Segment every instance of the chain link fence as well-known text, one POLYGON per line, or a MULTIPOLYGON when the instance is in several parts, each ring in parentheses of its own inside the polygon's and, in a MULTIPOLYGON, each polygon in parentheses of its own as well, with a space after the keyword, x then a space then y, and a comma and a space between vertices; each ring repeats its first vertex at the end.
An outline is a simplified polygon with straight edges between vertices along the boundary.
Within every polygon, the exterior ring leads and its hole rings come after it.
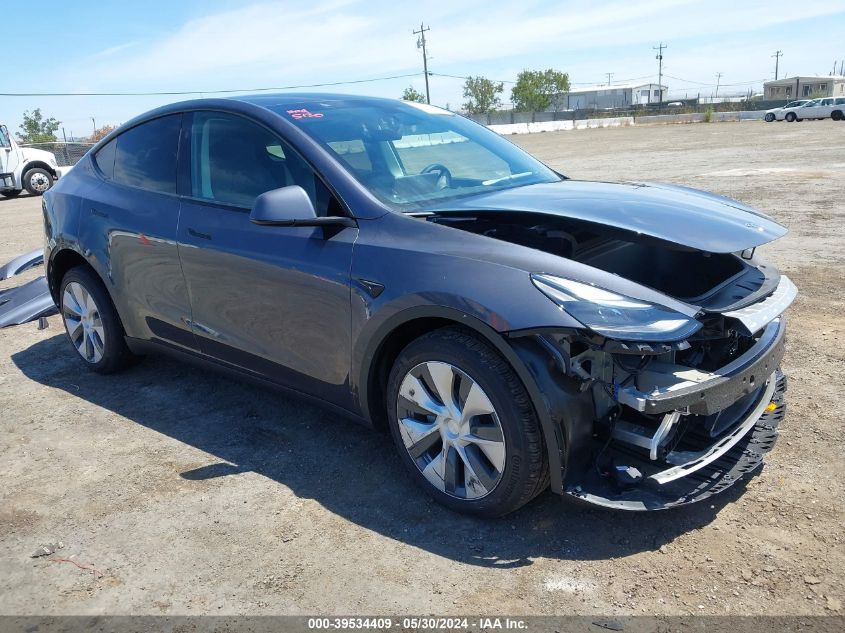
POLYGON ((74 166, 95 143, 77 142, 69 142, 57 141, 55 142, 39 143, 21 144, 20 147, 28 147, 48 151, 54 155, 59 166, 74 166))
POLYGON ((535 112, 524 112, 513 110, 493 111, 482 114, 470 114, 464 115, 482 125, 492 125, 534 123, 557 121, 575 121, 584 119, 613 118, 624 116, 641 117, 657 115, 685 114, 702 113, 707 109, 718 112, 761 111, 785 105, 787 100, 753 100, 737 102, 722 102, 710 104, 700 104, 697 99, 680 99, 659 104, 639 105, 600 109, 581 109, 535 112))

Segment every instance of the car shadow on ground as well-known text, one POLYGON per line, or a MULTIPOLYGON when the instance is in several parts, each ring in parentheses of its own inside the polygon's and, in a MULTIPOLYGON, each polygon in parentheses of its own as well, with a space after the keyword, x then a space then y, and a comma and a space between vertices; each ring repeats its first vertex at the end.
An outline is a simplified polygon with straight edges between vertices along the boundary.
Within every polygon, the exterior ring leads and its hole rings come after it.
POLYGON ((230 477, 250 470, 290 488, 298 497, 313 499, 331 512, 385 536, 457 561, 489 567, 514 567, 530 565, 535 558, 579 560, 608 559, 656 549, 683 533, 706 526, 725 505, 739 497, 745 484, 739 484, 714 499, 675 510, 650 513, 622 513, 596 508, 546 492, 519 511, 499 520, 481 520, 458 515, 437 505, 410 480, 387 434, 375 432, 298 399, 165 358, 150 357, 120 375, 102 376, 86 371, 62 334, 43 340, 11 357, 16 366, 30 379, 68 393, 217 457, 220 461, 173 475, 191 481, 230 477))

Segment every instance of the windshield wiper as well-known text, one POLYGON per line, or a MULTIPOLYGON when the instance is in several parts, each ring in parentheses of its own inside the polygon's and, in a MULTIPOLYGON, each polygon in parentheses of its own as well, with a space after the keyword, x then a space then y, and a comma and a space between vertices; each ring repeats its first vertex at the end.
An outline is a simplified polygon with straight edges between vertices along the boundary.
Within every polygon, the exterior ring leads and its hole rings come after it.
POLYGON ((496 178, 482 181, 481 185, 487 186, 495 184, 528 176, 533 175, 534 172, 529 171, 496 178))

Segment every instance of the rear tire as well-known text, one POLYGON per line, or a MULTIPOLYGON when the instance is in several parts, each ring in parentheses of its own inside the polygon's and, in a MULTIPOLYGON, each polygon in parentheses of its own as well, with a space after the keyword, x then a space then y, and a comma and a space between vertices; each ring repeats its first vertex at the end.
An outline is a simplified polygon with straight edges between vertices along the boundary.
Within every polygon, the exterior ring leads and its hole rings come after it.
POLYGON ((785 115, 785 120, 788 122, 795 122, 797 118, 795 114, 796 113, 790 112, 785 115))
POLYGON ((831 116, 832 120, 837 121, 843 120, 844 116, 842 111, 836 110, 831 113, 831 116))
POLYGON ((0 194, 1 195, 6 198, 15 198, 21 194, 23 190, 4 190, 6 191, 1 191, 0 194))
POLYGON ((412 342, 399 354, 390 373, 386 398, 390 430, 401 459, 415 481, 438 502, 453 510, 467 514, 486 517, 502 516, 523 506, 549 485, 549 468, 546 447, 538 419, 527 391, 511 366, 483 339, 461 327, 447 327, 429 333, 412 342))
POLYGON ((85 362, 88 368, 95 372, 105 374, 117 372, 131 363, 135 359, 126 344, 124 332, 122 324, 106 288, 94 271, 84 266, 78 266, 69 270, 62 279, 59 292, 59 309, 68 337, 76 352, 85 362))
POLYGON ((38 196, 42 195, 48 191, 53 185, 53 175, 48 171, 42 168, 31 168, 23 176, 23 183, 26 189, 31 195, 38 196))

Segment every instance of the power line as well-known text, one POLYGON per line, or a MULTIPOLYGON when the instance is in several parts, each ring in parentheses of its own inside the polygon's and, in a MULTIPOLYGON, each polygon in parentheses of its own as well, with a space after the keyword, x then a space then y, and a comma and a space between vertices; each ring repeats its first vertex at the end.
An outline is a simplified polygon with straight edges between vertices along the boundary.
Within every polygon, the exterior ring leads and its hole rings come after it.
POLYGON ((425 32, 430 31, 430 27, 425 27, 421 21, 420 30, 418 31, 411 31, 415 34, 419 36, 417 43, 417 47, 422 49, 426 92, 426 103, 430 103, 429 80, 429 74, 427 64, 428 58, 427 56, 425 32))
POLYGON ((66 97, 81 96, 85 97, 98 96, 170 96, 204 94, 228 94, 246 92, 261 92, 346 85, 384 81, 417 76, 418 72, 376 78, 308 84, 282 86, 276 87, 266 87, 235 89, 178 91, 134 92, 110 92, 98 93, 94 92, 78 93, 47 92, 17 93, 0 93, 4 97, 46 97, 57 96, 66 97))
MULTIPOLYGON (((665 75, 666 77, 687 83, 698 85, 704 87, 712 87, 718 85, 715 83, 709 83, 686 79, 666 74, 665 75)), ((729 83, 723 83, 719 84, 721 87, 730 86, 743 86, 768 81, 768 79, 765 78, 759 79, 729 83)))

